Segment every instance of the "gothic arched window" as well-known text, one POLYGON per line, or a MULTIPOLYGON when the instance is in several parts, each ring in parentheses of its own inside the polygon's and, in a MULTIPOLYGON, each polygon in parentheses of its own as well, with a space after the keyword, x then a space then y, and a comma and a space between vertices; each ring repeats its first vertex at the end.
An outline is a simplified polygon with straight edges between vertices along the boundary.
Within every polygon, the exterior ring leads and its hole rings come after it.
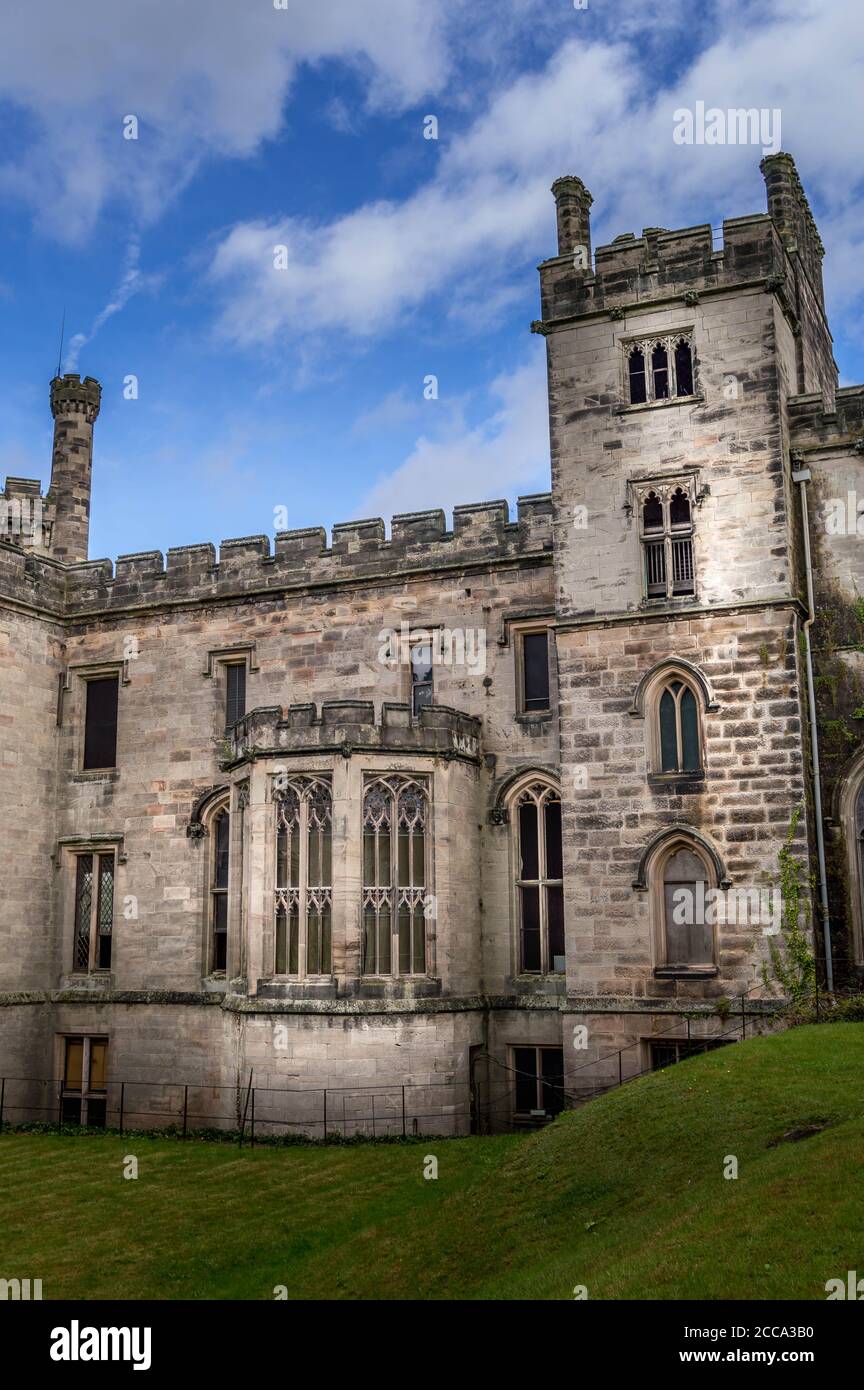
POLYGON ((294 976, 328 975, 332 967, 331 919, 332 905, 332 802, 330 785, 321 779, 300 777, 276 786, 276 832, 275 947, 274 974, 294 976))
POLYGON ((564 970, 565 943, 563 901, 562 825, 560 794, 550 783, 537 780, 523 787, 514 798, 515 808, 519 929, 519 970, 524 973, 545 973, 564 970))
POLYGON ((692 846, 679 843, 658 864, 658 872, 662 875, 663 963, 667 968, 712 967, 715 957, 713 914, 707 894, 711 884, 710 871, 702 855, 692 846))
POLYGON ((690 685, 678 678, 673 678, 662 688, 657 705, 657 714, 659 725, 660 772, 695 772, 701 769, 698 707, 696 697, 690 685))
POLYGON ((230 815, 226 805, 217 811, 211 822, 212 861, 211 868, 210 909, 210 969, 213 973, 225 971, 227 962, 228 897, 229 881, 230 827, 230 815))
POLYGON ((424 786, 412 778, 395 776, 375 779, 366 788, 363 805, 363 974, 398 975, 424 974, 427 969, 426 937, 428 796, 424 786))

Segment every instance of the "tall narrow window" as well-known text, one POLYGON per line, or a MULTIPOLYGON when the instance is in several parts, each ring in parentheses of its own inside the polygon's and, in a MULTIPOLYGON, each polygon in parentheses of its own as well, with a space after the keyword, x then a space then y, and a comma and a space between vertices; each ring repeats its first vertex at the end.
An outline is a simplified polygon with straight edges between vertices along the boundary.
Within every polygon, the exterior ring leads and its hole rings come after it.
POLYGON ((75 912, 73 970, 77 972, 110 970, 113 922, 114 880, 114 852, 106 854, 81 854, 76 857, 75 912))
POLYGON ((693 373, 692 348, 688 338, 679 338, 675 344, 674 357, 676 392, 677 396, 687 396, 693 394, 693 373))
POLYGON ((237 721, 245 716, 246 710, 246 663, 233 663, 226 666, 226 728, 230 729, 237 721))
POLYGON ((431 639, 415 643, 411 648, 411 700, 413 716, 417 717, 422 707, 431 705, 433 696, 433 668, 431 639))
POLYGON ((217 973, 226 971, 227 955, 228 900, 229 876, 230 822, 229 811, 225 809, 217 813, 212 824, 213 854, 211 897, 211 973, 217 973))
POLYGON ((320 779, 300 777, 279 788, 276 806, 275 974, 289 976, 328 975, 332 969, 331 917, 332 913, 332 796, 329 784, 320 779))
POLYGON ((644 499, 641 508, 641 536, 644 558, 644 591, 647 598, 666 598, 690 596, 695 593, 692 514, 689 494, 685 487, 676 487, 671 492, 650 491, 644 499))
POLYGON ((701 766, 698 708, 696 698, 690 686, 679 679, 674 679, 665 686, 659 700, 658 711, 660 740, 660 771, 665 772, 690 772, 699 771, 701 766))
POLYGON ((525 632, 522 637, 522 672, 523 694, 522 706, 524 712, 549 710, 550 704, 548 630, 525 632))
POLYGON ((367 787, 364 798, 363 974, 424 974, 427 968, 425 918, 428 803, 425 787, 412 779, 394 777, 375 780, 367 787))
POLYGON ((563 972, 565 968, 561 803, 557 791, 542 783, 535 783, 523 789, 517 800, 518 864, 517 886, 519 901, 520 936, 520 971, 527 973, 563 972))
POLYGON ((659 343, 654 345, 651 353, 652 391, 653 399, 658 400, 667 399, 669 395, 669 376, 668 353, 666 346, 659 343))
POLYGON ((644 352, 639 348, 634 348, 628 355, 628 373, 629 379, 630 401, 633 404, 645 403, 647 399, 645 360, 644 352))
POLYGON ((92 679, 86 681, 86 702, 83 768, 87 770, 112 768, 116 766, 118 695, 118 676, 92 679))
POLYGON ((63 1123, 104 1127, 106 1123, 107 1095, 107 1065, 108 1043, 105 1038, 67 1037, 64 1041, 62 1085, 60 1107, 60 1116, 63 1123))
POLYGON ((663 886, 666 966, 672 967, 712 966, 714 957, 713 926, 706 922, 706 894, 709 887, 709 875, 700 857, 689 848, 681 846, 664 861, 663 886))

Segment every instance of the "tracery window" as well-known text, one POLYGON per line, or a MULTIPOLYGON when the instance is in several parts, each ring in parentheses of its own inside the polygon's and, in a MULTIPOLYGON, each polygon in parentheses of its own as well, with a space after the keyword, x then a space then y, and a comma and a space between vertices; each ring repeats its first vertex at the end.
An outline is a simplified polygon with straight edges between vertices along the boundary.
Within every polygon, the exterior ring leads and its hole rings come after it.
POLYGON ((424 974, 427 969, 426 917, 429 804, 425 785, 413 778, 395 775, 376 779, 366 786, 363 805, 363 974, 400 975, 424 974))
POLYGON ((516 798, 517 864, 517 887, 519 914, 519 968, 523 973, 544 973, 564 970, 564 936, 561 795, 548 783, 539 780, 522 787, 516 798))
POLYGON ((657 715, 659 732, 660 772, 689 772, 701 770, 698 705, 695 693, 689 684, 676 676, 664 686, 657 702, 657 715))
POLYGON ((627 343, 626 354, 629 400, 632 405, 694 395, 694 375, 692 335, 686 332, 627 343))
POLYGON ((274 898, 275 930, 274 974, 287 976, 328 975, 332 968, 332 794, 329 782, 313 776, 278 781, 274 789, 276 804, 276 878, 274 898))
POLYGON ((695 589, 692 507, 689 482, 658 485, 640 493, 640 534, 643 551, 643 574, 644 594, 646 598, 668 598, 694 595, 695 589))

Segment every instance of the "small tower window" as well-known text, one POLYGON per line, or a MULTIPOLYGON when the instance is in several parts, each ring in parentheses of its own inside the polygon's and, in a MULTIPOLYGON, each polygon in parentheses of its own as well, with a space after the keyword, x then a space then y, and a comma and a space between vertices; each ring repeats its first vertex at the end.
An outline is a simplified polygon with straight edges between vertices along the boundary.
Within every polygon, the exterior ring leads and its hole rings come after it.
POLYGON ((246 662, 228 664, 226 668, 226 729, 231 729, 236 722, 244 717, 246 712, 246 662))
POLYGON ((653 399, 658 400, 667 399, 669 395, 669 377, 668 354, 666 347, 661 344, 655 344, 651 356, 653 399))
POLYGON ((629 402, 634 405, 668 400, 674 397, 684 398, 694 395, 694 369, 692 339, 688 332, 658 339, 650 339, 626 345, 629 402))
POLYGON ((647 398, 645 360, 644 352, 638 348, 634 348, 629 355, 629 374, 630 400, 632 404, 646 403, 647 398))
POLYGON ((644 498, 641 509, 641 538, 644 555, 644 579, 645 597, 650 599, 689 596, 695 593, 692 513, 689 492, 685 487, 677 487, 670 493, 664 490, 663 495, 652 489, 644 498))
POLYGON ((414 717, 418 716, 422 708, 432 704, 433 696, 433 665, 431 640, 423 640, 414 644, 411 649, 411 704, 414 717))
POLYGON ((675 344, 674 359, 676 390, 677 396, 687 396, 693 394, 693 368, 691 343, 685 338, 679 338, 675 344))

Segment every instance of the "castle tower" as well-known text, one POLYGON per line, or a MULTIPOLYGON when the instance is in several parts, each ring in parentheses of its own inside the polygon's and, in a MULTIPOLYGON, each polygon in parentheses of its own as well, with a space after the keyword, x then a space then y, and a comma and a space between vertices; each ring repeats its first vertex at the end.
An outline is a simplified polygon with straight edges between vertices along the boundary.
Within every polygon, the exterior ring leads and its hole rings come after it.
MULTIPOLYGON (((568 997, 579 998, 595 1054, 627 1046, 634 1071, 649 1064, 654 1040, 679 1037, 681 1013, 720 998, 758 999, 768 923, 759 918, 758 893, 777 876, 777 856, 793 816, 805 799, 798 635, 802 618, 788 452, 788 397, 803 391, 830 393, 836 378, 821 302, 821 243, 790 157, 765 162, 769 212, 724 221, 722 247, 714 248, 710 224, 673 231, 652 227, 595 248, 593 267, 579 247, 590 246, 590 193, 575 177, 555 182, 559 251, 540 266, 543 317, 533 328, 546 338, 549 386, 560 725, 568 997), (680 889, 697 899, 710 889, 738 892, 731 921, 676 922, 671 906, 680 889)), ((802 811, 796 841, 806 855, 802 811)))
POLYGON ((50 551, 56 559, 69 563, 86 560, 88 553, 93 427, 100 410, 101 387, 97 380, 87 376, 82 382, 78 374, 66 374, 52 379, 50 389, 51 410, 55 421, 51 481, 47 502, 53 524, 50 551))

